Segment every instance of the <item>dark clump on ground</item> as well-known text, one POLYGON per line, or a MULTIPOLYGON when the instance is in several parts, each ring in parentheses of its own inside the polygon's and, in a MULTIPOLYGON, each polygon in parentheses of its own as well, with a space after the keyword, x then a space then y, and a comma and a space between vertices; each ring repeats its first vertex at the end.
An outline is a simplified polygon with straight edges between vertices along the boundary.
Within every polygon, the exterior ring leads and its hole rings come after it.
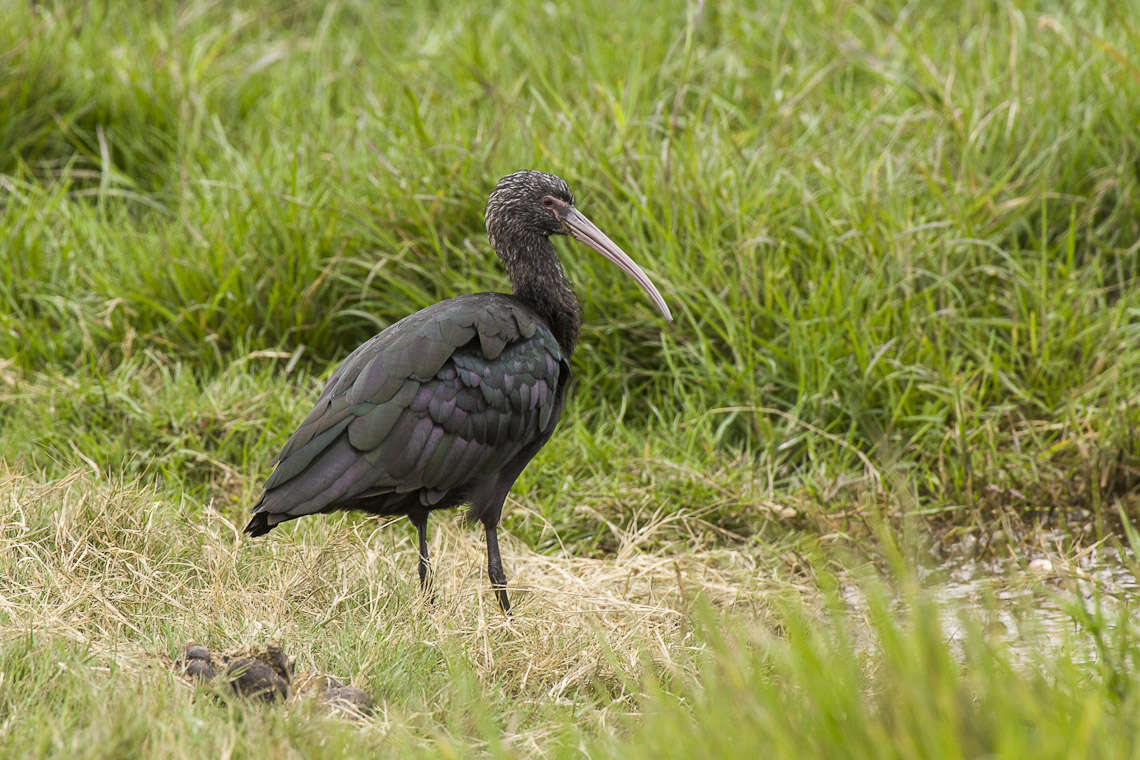
POLYGON ((291 696, 292 669, 291 664, 278 647, 269 646, 264 657, 238 657, 230 661, 225 673, 226 677, 234 691, 239 695, 248 698, 259 698, 266 702, 283 701, 291 696))
POLYGON ((184 659, 184 670, 186 675, 201 681, 211 682, 217 674, 209 650, 201 646, 192 645, 187 647, 184 659))
POLYGON ((295 675, 294 665, 280 646, 270 644, 263 649, 239 654, 215 655, 202 645, 188 645, 178 664, 185 676, 198 683, 218 685, 214 683, 221 672, 221 685, 239 697, 272 703, 288 701, 292 697, 315 692, 319 701, 333 710, 358 715, 368 714, 374 705, 371 695, 359 688, 346 684, 331 676, 313 673, 306 674, 298 680, 295 675))

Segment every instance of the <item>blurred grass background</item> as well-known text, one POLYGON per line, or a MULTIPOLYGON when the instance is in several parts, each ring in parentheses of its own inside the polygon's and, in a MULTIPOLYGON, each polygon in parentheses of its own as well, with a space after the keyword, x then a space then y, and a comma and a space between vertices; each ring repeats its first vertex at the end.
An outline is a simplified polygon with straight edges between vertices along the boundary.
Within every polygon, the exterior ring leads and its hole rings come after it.
MULTIPOLYGON (((528 165, 565 175, 586 211, 647 266, 680 316, 667 330, 619 273, 583 249, 563 248, 586 306, 587 328, 574 364, 580 379, 560 435, 517 491, 567 537, 604 543, 604 525, 563 518, 565 501, 599 503, 622 525, 644 510, 686 514, 717 502, 704 516, 732 531, 751 535, 772 515, 758 503, 784 501, 805 512, 845 511, 871 499, 896 512, 950 512, 959 525, 984 527, 993 509, 1087 520, 1120 499, 1135 514, 1137 482, 1138 252, 1140 80, 1135 20, 1122 5, 988 3, 661 4, 612 15, 606 5, 378 5, 364 2, 154 3, 132 7, 6 3, 0 86, 0 167, 3 177, 0 349, 8 382, 2 434, 7 459, 57 475, 87 460, 103 470, 161 474, 179 487, 244 510, 270 458, 337 359, 397 317, 455 293, 510 287, 484 240, 482 204, 498 176, 528 165), (609 497, 616 476, 656 486, 634 510, 609 497)), ((513 517, 512 528, 540 541, 538 526, 513 517)))
MULTIPOLYGON (((583 210, 648 270, 678 317, 669 329, 621 273, 581 246, 558 244, 587 311, 573 388, 559 432, 515 486, 504 522, 509 535, 540 555, 626 559, 630 552, 737 551, 776 554, 790 546, 863 537, 881 516, 941 541, 1058 526, 1074 545, 1113 537, 1120 515, 1140 515, 1140 132, 1140 7, 1134 2, 704 2, 463 4, 293 0, 40 3, 0 0, 0 459, 13 478, 55 484, 76 476, 155 489, 153 511, 169 525, 243 521, 274 456, 340 358, 399 316, 458 293, 510 288, 483 232, 482 205, 498 177, 520 168, 542 168, 567 178, 583 210)), ((1085 704, 1073 691, 1083 678, 1109 683, 1078 668, 1051 682, 1040 709, 1111 717, 1128 702, 1092 689, 1085 704)), ((281 541, 303 545, 372 524, 351 515, 289 530, 281 541)), ((997 674, 974 690, 950 679, 946 699, 1008 698, 997 674)), ((743 673, 781 673, 779 662, 737 661, 743 673)), ((778 689, 758 692, 770 707, 792 697, 778 689)), ((33 672, 56 657, 26 652, 33 672)), ((866 719, 906 723, 887 709, 866 719)))

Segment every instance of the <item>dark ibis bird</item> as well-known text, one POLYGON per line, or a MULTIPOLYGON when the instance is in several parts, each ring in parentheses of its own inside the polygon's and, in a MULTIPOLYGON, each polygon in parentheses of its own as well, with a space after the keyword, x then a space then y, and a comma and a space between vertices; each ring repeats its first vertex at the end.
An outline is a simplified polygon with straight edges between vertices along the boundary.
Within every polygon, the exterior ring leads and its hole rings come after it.
POLYGON ((307 515, 338 510, 358 510, 380 515, 406 515, 418 530, 420 582, 425 590, 431 586, 426 527, 430 511, 470 504, 469 518, 481 522, 486 532, 488 575, 504 613, 510 607, 496 532, 505 498, 518 476, 552 434, 560 416, 571 371, 570 358, 579 334, 582 310, 549 238, 567 233, 605 256, 639 284, 668 322, 672 320, 667 304, 643 270, 576 208, 569 186, 558 176, 527 169, 501 178, 489 198, 484 215, 490 243, 506 267, 515 293, 478 293, 441 301, 394 323, 355 350, 333 373, 313 409, 283 447, 245 532, 257 537, 280 523, 307 515))

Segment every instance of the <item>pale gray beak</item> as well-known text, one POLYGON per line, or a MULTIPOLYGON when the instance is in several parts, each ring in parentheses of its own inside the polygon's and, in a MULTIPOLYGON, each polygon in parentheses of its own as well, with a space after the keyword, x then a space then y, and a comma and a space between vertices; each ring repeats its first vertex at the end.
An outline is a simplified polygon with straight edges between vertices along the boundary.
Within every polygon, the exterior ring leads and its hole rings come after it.
POLYGON ((665 301, 644 271, 603 232, 574 207, 570 207, 561 220, 570 235, 598 252, 615 264, 633 279, 644 290, 658 310, 669 323, 673 321, 671 313, 665 301))

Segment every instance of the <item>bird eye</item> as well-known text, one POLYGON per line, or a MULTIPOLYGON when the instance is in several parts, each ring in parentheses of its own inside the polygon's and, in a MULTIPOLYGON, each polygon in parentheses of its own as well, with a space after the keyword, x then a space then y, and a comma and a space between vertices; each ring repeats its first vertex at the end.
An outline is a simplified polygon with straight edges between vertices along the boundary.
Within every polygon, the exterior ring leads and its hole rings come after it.
POLYGON ((556 202, 551 196, 545 196, 542 200, 543 206, 549 209, 554 207, 556 202))

